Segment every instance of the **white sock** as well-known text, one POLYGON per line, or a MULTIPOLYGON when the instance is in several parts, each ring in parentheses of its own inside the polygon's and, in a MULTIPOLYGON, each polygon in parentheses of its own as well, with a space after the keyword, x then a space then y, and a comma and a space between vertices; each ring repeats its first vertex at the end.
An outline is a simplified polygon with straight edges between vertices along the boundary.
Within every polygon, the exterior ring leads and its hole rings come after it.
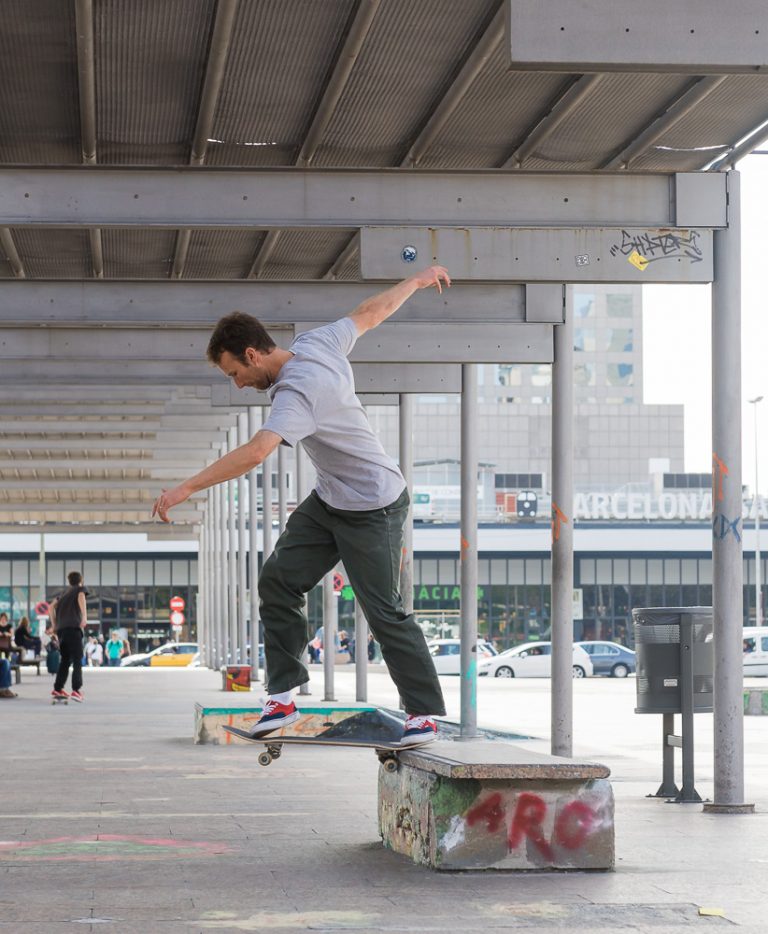
POLYGON ((291 703, 292 697, 292 691, 290 690, 283 693, 277 694, 273 694, 269 695, 270 700, 273 700, 281 704, 286 705, 291 703))

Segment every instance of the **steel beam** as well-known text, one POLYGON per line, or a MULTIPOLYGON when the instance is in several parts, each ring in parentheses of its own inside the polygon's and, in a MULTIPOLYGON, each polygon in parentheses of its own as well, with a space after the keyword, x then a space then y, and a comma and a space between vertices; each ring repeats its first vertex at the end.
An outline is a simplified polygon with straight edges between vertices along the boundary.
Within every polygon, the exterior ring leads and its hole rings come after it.
MULTIPOLYGON (((297 320, 325 323, 348 314, 380 289, 373 283, 345 282, 287 282, 199 281, 192 282, 122 281, 26 281, 0 280, 0 326, 37 326, 48 323, 58 325, 123 325, 131 328, 154 325, 173 334, 176 340, 183 340, 186 329, 202 331, 208 337, 217 320, 234 309, 248 311, 270 327, 291 326, 297 320)), ((525 292, 521 285, 475 282, 468 284, 457 282, 439 297, 431 290, 419 290, 397 313, 398 322, 433 321, 473 321, 480 320, 521 321, 525 319, 525 292)))
POLYGON ((511 174, 494 170, 458 172, 423 170, 304 170, 291 167, 258 169, 72 167, 54 168, 0 168, 0 226, 204 228, 351 228, 386 225, 443 226, 564 226, 578 224, 589 226, 665 226, 673 223, 669 189, 671 174, 606 175, 574 174, 511 174))
POLYGON ((749 74, 764 70, 768 64, 768 32, 765 28, 765 0, 744 0, 726 5, 698 0, 677 0, 673 5, 663 0, 647 0, 641 6, 623 5, 618 9, 615 0, 590 0, 589 4, 559 3, 533 4, 515 0, 507 0, 509 67, 519 70, 583 72, 598 71, 710 74, 749 74))
MULTIPOLYGON (((191 432, 177 437, 130 439, 123 438, 95 439, 91 438, 77 439, 77 453, 88 450, 103 452, 107 450, 113 454, 117 451, 126 450, 167 450, 175 457, 184 457, 186 452, 195 457, 208 452, 214 442, 202 441, 191 432)), ((30 438, 12 439, 2 438, 0 442, 0 451, 72 451, 73 444, 72 439, 62 438, 30 438)))
POLYGON ((6 227, 0 227, 0 247, 14 275, 18 279, 26 279, 26 273, 13 238, 12 232, 6 227))
POLYGON ((461 617, 460 628, 461 646, 460 730, 462 739, 473 739, 477 734, 477 649, 478 627, 477 592, 478 576, 477 491, 478 469, 478 443, 479 435, 477 411, 478 395, 478 369, 476 364, 466 364, 462 367, 463 381, 460 418, 461 440, 461 489, 460 568, 461 597, 460 602, 461 617))
POLYGON ((411 268, 408 258, 415 252, 418 265, 441 262, 459 279, 514 280, 529 282, 704 283, 712 281, 712 230, 707 228, 639 227, 629 225, 621 228, 605 227, 532 228, 523 230, 495 227, 455 228, 371 227, 361 230, 361 272, 364 278, 404 278, 411 268))
POLYGON ((150 458, 74 458, 2 457, 7 452, 0 440, 0 471, 22 470, 51 471, 104 471, 108 472, 132 470, 139 470, 153 476, 158 472, 167 473, 178 470, 189 472, 190 466, 206 464, 211 450, 205 448, 198 451, 185 452, 185 456, 169 457, 157 460, 150 458))

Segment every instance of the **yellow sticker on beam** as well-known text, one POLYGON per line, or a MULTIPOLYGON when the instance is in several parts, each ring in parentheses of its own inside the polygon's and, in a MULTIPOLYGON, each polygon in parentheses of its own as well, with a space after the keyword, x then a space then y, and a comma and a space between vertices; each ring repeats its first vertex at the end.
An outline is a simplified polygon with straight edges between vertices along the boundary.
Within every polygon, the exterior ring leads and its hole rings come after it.
POLYGON ((698 912, 699 916, 720 917, 725 917, 725 913, 724 909, 720 908, 710 908, 700 907, 698 912))
POLYGON ((644 271, 649 264, 649 260, 642 256, 637 250, 633 250, 628 257, 628 261, 640 271, 644 271))

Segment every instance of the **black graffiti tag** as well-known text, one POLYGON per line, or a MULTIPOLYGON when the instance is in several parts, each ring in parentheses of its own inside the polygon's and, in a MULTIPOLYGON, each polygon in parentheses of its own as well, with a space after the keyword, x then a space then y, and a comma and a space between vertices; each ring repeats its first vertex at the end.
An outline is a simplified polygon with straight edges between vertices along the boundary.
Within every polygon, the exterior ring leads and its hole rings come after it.
POLYGON ((631 233, 622 229, 622 240, 611 247, 610 252, 613 257, 618 254, 628 256, 635 251, 649 263, 672 259, 686 258, 692 263, 703 262, 703 254, 700 244, 700 234, 697 230, 681 231, 670 231, 655 233, 631 233))

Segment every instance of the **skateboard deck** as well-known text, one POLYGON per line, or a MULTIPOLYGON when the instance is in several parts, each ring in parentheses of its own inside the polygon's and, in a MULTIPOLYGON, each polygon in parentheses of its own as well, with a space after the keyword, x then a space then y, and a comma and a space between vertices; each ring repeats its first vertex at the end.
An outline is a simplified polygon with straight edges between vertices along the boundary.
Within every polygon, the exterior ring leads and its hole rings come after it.
POLYGON ((281 755, 282 745, 339 746, 357 748, 369 748, 374 750, 386 771, 396 771, 398 764, 397 754, 400 750, 412 748, 399 743, 376 740, 349 739, 318 736, 271 736, 253 737, 245 730, 223 725, 225 732, 250 742, 264 746, 258 757, 259 764, 266 766, 281 755))
POLYGON ((55 705, 63 704, 66 705, 68 704, 68 698, 52 698, 51 701, 52 704, 55 705))

